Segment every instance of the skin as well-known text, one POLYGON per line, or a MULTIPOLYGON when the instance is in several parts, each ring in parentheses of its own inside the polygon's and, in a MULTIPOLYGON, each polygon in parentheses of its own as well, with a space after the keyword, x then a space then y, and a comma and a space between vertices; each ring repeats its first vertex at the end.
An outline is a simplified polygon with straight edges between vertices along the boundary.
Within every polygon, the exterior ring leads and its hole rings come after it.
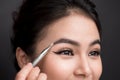
POLYGON ((37 41, 36 49, 36 53, 35 57, 37 57, 40 53, 45 48, 50 44, 54 42, 54 46, 50 49, 46 56, 39 62, 37 66, 39 66, 33 68, 31 64, 30 63, 26 65, 25 64, 29 62, 31 58, 30 58, 26 55, 25 55, 20 48, 17 48, 16 52, 16 56, 18 61, 19 66, 22 68, 20 72, 16 75, 16 80, 99 80, 100 77, 102 72, 102 65, 101 58, 99 54, 101 49, 100 42, 100 38, 99 33, 96 26, 95 22, 91 19, 90 18, 83 15, 77 14, 72 14, 68 16, 60 19, 53 23, 49 25, 47 30, 47 34, 44 39, 40 40, 37 41), (24 55, 20 55, 18 54, 22 52, 23 54, 24 55))

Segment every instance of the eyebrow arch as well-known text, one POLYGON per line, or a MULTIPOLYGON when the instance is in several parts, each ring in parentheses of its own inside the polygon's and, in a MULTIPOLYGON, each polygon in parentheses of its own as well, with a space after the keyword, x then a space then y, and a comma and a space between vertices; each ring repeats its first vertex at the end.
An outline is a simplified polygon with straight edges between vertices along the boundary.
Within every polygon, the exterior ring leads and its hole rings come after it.
POLYGON ((101 41, 98 39, 94 41, 89 45, 92 46, 94 45, 97 44, 101 45, 101 41))
MULTIPOLYGON (((66 43, 71 44, 76 46, 80 46, 81 45, 77 42, 70 39, 64 38, 62 38, 54 42, 54 46, 56 44, 62 43, 66 43)), ((96 44, 97 44, 101 45, 101 41, 98 39, 97 39, 90 43, 90 46, 92 46, 96 44)))
POLYGON ((54 44, 65 43, 71 44, 76 46, 80 46, 81 45, 77 42, 69 39, 63 38, 60 39, 54 42, 54 44))

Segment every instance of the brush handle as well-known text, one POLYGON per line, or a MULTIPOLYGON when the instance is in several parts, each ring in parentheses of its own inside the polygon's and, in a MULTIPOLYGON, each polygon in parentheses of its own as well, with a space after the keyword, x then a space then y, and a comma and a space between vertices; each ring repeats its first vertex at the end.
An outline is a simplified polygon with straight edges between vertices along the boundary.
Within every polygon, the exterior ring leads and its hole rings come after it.
POLYGON ((46 55, 53 45, 53 43, 50 45, 40 53, 40 55, 33 61, 32 65, 35 66, 39 63, 37 62, 40 62, 42 58, 46 55))

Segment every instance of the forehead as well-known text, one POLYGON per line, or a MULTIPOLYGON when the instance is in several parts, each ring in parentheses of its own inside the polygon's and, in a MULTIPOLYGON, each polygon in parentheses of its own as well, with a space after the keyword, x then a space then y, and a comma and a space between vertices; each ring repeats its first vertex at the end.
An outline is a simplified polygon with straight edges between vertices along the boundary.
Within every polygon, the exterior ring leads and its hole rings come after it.
POLYGON ((99 35, 99 33, 96 25, 94 21, 91 19, 85 16, 81 15, 77 15, 73 14, 75 15, 71 15, 60 19, 56 21, 50 25, 49 24, 48 32, 50 33, 65 34, 63 35, 67 34, 67 32, 74 34, 80 34, 78 35, 83 34, 81 35, 85 34, 83 35, 90 34, 95 34, 99 35))

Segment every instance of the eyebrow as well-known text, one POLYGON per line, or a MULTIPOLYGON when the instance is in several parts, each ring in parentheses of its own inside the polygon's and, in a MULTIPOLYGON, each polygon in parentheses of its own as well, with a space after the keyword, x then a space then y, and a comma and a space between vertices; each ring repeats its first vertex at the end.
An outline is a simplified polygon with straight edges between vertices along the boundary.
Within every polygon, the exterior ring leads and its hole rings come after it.
POLYGON ((101 41, 98 39, 94 41, 89 45, 92 46, 96 44, 99 44, 101 47, 101 41))
POLYGON ((78 42, 68 39, 64 38, 62 38, 54 42, 54 44, 65 43, 71 44, 76 46, 80 46, 78 42))
MULTIPOLYGON (((77 42, 73 40, 65 38, 62 38, 54 42, 55 46, 56 44, 65 43, 66 43, 77 46, 80 46, 79 42, 77 42)), ((93 42, 91 42, 89 46, 93 46, 93 45, 97 44, 101 45, 101 43, 99 39, 94 40, 93 42)))

